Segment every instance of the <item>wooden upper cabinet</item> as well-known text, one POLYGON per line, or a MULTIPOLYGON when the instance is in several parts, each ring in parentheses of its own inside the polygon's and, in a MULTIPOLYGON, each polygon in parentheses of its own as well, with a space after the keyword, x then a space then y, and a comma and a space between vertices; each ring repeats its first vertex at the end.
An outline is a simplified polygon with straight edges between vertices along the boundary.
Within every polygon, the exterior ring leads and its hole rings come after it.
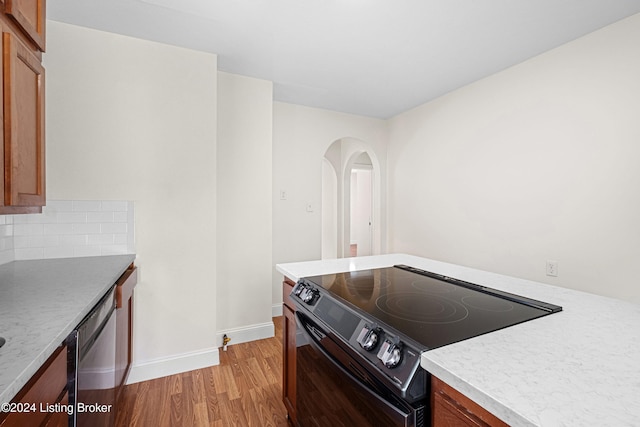
POLYGON ((5 14, 12 18, 29 39, 35 44, 40 51, 45 52, 45 6, 45 0, 4 0, 5 8, 5 14))
POLYGON ((38 57, 11 32, 3 32, 2 37, 3 104, 4 144, 4 198, 2 207, 35 207, 40 209, 45 203, 44 92, 45 94, 44 70, 38 57))

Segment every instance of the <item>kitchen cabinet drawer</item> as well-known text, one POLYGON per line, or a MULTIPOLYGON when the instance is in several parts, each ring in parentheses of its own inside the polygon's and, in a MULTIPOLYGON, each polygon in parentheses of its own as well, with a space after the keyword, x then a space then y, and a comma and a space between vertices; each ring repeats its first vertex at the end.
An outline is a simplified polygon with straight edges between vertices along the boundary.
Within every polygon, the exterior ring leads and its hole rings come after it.
POLYGON ((508 427, 508 425, 468 398, 447 384, 432 375, 431 385, 432 385, 431 399, 432 413, 432 427, 508 427))
POLYGON ((6 417, 0 421, 0 426, 7 427, 40 426, 52 422, 56 425, 56 419, 63 418, 67 420, 67 412, 60 415, 54 412, 49 413, 40 409, 54 404, 64 402, 65 397, 68 401, 66 390, 67 376, 67 355, 66 346, 60 346, 14 398, 11 403, 28 405, 32 410, 28 412, 12 412, 1 414, 6 417))
POLYGON ((45 15, 46 17, 45 8, 46 5, 45 0, 4 0, 5 6, 5 14, 11 18, 28 38, 35 44, 40 51, 45 51, 45 15))

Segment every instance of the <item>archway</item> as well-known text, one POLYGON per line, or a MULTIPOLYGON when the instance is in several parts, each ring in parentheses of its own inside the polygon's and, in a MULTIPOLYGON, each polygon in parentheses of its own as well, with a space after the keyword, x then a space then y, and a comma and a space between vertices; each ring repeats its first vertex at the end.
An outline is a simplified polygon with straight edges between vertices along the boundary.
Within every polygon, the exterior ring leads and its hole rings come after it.
POLYGON ((322 169, 322 255, 323 259, 350 257, 353 243, 360 246, 357 255, 381 254, 382 233, 381 220, 381 171, 378 158, 369 145, 362 141, 354 138, 342 138, 333 142, 325 152, 322 169), (368 212, 363 212, 363 205, 369 205, 368 212))

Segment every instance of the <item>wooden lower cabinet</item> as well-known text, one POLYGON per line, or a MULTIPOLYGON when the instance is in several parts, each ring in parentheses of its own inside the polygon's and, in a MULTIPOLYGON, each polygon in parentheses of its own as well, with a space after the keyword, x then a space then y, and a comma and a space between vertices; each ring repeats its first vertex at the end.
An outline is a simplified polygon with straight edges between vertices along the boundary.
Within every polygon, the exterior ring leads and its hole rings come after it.
POLYGON ((116 388, 116 407, 117 405, 129 373, 132 362, 133 332, 133 292, 137 282, 137 269, 132 263, 116 283, 116 363, 115 370, 116 380, 115 384, 116 388))
POLYGON ((67 381, 67 347, 61 344, 44 364, 21 390, 8 406, 9 412, 0 412, 0 426, 4 427, 47 426, 68 426, 68 413, 61 409, 60 405, 68 404, 68 394, 66 389, 67 381), (11 411, 11 405, 15 405, 15 411, 11 411), (28 408, 28 412, 23 409, 28 408))
POLYGON ((507 427, 508 425, 461 393, 432 375, 431 388, 432 427, 465 427, 469 426, 484 427, 507 427))
POLYGON ((283 381, 282 385, 283 395, 283 401, 288 413, 289 422, 293 425, 297 425, 296 414, 296 332, 295 309, 289 295, 295 284, 292 280, 285 278, 283 285, 283 381))
MULTIPOLYGON (((44 427, 69 427, 69 413, 61 411, 53 413, 50 417, 45 420, 44 427)), ((65 392, 62 398, 59 403, 62 405, 68 405, 69 402, 68 397, 68 392, 65 392)))

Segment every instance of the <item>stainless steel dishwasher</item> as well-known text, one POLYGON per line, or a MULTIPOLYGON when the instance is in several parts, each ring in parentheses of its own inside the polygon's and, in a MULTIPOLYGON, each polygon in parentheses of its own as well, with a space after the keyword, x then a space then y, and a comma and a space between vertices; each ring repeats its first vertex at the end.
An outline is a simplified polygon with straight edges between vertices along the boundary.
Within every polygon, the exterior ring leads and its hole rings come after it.
POLYGON ((115 285, 96 305, 80 324, 77 329, 76 364, 77 368, 74 389, 72 405, 75 405, 74 416, 69 425, 98 427, 105 426, 113 426, 115 419, 115 364, 116 342, 115 285))

